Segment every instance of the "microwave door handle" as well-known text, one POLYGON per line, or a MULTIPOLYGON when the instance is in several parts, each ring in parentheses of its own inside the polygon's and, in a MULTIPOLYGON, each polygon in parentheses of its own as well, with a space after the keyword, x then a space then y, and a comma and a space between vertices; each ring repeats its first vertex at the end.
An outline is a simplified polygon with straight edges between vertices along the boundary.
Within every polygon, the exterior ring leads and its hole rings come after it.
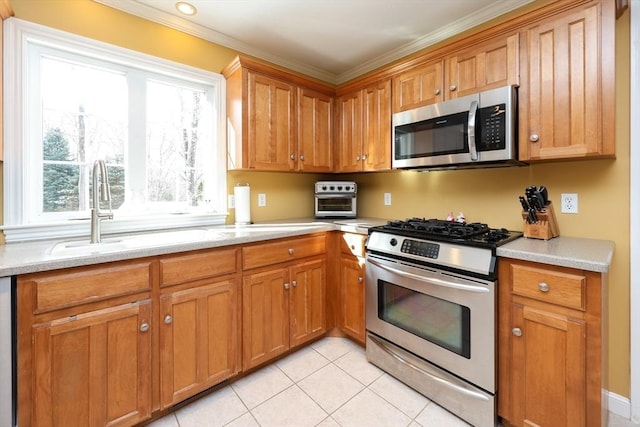
POLYGON ((476 145, 476 115, 478 106, 478 102, 475 100, 470 103, 468 122, 468 140, 469 150, 471 157, 471 161, 478 161, 478 155, 476 145))

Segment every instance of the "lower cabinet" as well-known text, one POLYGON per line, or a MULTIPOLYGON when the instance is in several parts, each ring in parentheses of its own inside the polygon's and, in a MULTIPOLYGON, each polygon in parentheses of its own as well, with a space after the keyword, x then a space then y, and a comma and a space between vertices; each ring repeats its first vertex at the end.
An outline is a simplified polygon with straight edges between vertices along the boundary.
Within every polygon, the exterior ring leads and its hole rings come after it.
POLYGON ((318 236, 290 239, 243 248, 243 259, 245 271, 243 278, 243 368, 248 369, 262 364, 296 346, 320 336, 326 332, 325 303, 326 261, 325 256, 325 234, 318 236), (255 266, 262 266, 258 269, 250 269, 255 266))
POLYGON ((365 274, 364 251, 364 242, 367 236, 350 233, 343 233, 341 240, 339 292, 339 306, 338 324, 340 329, 349 336, 364 345, 365 341, 365 274))
POLYGON ((605 388, 604 375, 604 352, 606 342, 603 330, 602 305, 606 282, 599 273, 527 262, 503 259, 499 265, 499 363, 498 412, 503 420, 503 425, 527 426, 595 426, 606 425, 607 408, 600 391, 605 388))

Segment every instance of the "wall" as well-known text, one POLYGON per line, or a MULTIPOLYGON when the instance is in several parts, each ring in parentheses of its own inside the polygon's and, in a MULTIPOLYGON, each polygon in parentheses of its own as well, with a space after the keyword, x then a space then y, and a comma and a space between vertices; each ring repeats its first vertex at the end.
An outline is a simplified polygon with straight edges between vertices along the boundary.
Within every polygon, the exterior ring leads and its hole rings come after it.
MULTIPOLYGON (((491 225, 521 230, 518 197, 527 185, 547 185, 553 204, 559 205, 560 192, 578 193, 580 214, 576 215, 557 214, 561 235, 614 240, 616 245, 610 276, 609 301, 610 324, 609 361, 609 391, 629 397, 629 103, 629 12, 617 22, 616 34, 617 100, 616 123, 617 159, 554 163, 507 169, 419 173, 415 172, 392 172, 334 176, 259 172, 229 172, 229 193, 237 182, 250 183, 252 191, 252 220, 260 221, 306 217, 313 215, 312 183, 321 178, 352 179, 359 183, 359 213, 363 216, 387 218, 402 218, 414 216, 443 218, 450 211, 463 211, 469 221, 483 221, 491 225), (259 192, 267 193, 267 207, 258 209, 256 199, 259 192), (383 192, 392 192, 392 206, 383 206, 383 192)), ((212 71, 218 72, 234 58, 236 52, 214 44, 120 12, 89 0, 60 1, 42 0, 9 0, 16 17, 212 71)))

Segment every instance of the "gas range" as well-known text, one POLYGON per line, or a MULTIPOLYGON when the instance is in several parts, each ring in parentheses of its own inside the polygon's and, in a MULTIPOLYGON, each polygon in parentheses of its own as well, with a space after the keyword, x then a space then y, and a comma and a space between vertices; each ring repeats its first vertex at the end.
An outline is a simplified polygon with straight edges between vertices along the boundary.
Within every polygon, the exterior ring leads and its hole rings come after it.
POLYGON ((406 220, 393 220, 384 225, 369 228, 369 237, 367 243, 367 252, 432 266, 485 279, 495 279, 496 247, 514 240, 522 236, 522 232, 508 230, 504 228, 492 228, 483 223, 471 223, 419 218, 411 218, 406 220))

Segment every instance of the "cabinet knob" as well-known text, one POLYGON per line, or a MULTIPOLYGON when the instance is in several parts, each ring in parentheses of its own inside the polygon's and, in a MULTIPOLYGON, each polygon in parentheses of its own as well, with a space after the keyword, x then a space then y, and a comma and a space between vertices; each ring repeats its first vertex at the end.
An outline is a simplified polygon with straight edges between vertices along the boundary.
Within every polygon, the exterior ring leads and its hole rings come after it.
POLYGON ((359 156, 356 156, 356 161, 360 161, 361 160, 361 156, 357 155, 359 156))
POLYGON ((300 155, 299 159, 302 161, 304 161, 304 155, 300 155))
POLYGON ((366 160, 368 156, 365 154, 363 155, 362 156, 362 160, 366 160))
POLYGON ((290 288, 290 284, 288 283, 284 283, 284 288, 285 290, 289 290, 290 288))
POLYGON ((549 290, 549 285, 547 283, 543 282, 542 282, 540 283, 539 283, 538 287, 541 292, 548 292, 549 290))
POLYGON ((363 278, 364 277, 360 276, 358 278, 358 283, 363 283, 363 278))
POLYGON ((147 332, 150 328, 150 327, 149 323, 145 322, 141 324, 139 329, 141 333, 142 332, 147 332))
POLYGON ((291 154, 290 157, 291 160, 295 160, 295 154, 291 154))
POLYGON ((438 87, 437 89, 434 90, 434 94, 437 95, 439 95, 441 91, 438 87))
POLYGON ((291 255, 295 254, 294 253, 294 249, 293 248, 289 248, 288 250, 288 254, 291 255))
POLYGON ((531 134, 530 137, 530 141, 533 142, 538 142, 539 140, 539 135, 537 134, 531 134))
POLYGON ((450 88, 449 86, 450 91, 454 91, 458 88, 457 87, 456 85, 450 85, 450 88))
POLYGON ((522 330, 519 328, 513 328, 512 331, 513 335, 517 336, 518 337, 522 336, 522 330))
POLYGON ((172 319, 173 320, 171 315, 166 315, 164 318, 164 323, 168 325, 172 323, 172 319))
POLYGON ((295 281, 292 281, 292 285, 293 287, 297 287, 297 281, 293 280, 295 281))

